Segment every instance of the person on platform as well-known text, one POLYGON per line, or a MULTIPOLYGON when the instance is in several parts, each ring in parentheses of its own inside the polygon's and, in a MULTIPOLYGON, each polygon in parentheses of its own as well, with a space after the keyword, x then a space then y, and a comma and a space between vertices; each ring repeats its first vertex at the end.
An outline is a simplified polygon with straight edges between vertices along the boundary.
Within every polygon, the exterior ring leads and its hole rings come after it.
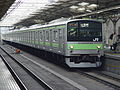
POLYGON ((117 36, 115 32, 114 33, 110 35, 109 40, 110 50, 114 50, 115 52, 117 44, 117 42, 116 44, 117 40, 117 36))

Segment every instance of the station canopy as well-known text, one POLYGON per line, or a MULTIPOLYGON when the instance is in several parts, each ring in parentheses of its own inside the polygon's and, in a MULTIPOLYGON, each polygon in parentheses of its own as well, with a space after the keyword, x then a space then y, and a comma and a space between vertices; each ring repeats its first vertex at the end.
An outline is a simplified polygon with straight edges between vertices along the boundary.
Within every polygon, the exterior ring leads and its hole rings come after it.
MULTIPOLYGON (((36 24, 41 24, 52 21, 53 20, 60 18, 80 18, 84 17, 95 18, 103 18, 114 15, 119 15, 120 13, 120 0, 15 0, 17 1, 11 0, 5 0, 10 3, 14 2, 8 10, 6 8, 3 12, 4 16, 1 16, 0 26, 21 26, 21 27, 25 26, 29 27, 28 26, 36 24), (4 13, 6 9, 6 13, 4 15, 4 13), (12 2, 9 2, 10 1, 12 2)), ((3 0, 1 1, 6 1, 4 0, 3 0)), ((10 5, 9 3, 8 7, 10 5)))
POLYGON ((4 16, 6 12, 14 2, 16 0, 0 0, 0 19, 4 16))

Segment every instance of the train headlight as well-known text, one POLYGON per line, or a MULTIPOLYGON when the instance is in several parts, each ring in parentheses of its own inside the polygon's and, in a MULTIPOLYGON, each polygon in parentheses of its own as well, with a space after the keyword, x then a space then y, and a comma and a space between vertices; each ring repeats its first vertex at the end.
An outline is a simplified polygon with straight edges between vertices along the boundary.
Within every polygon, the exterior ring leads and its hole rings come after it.
POLYGON ((98 49, 102 48, 100 47, 102 46, 97 46, 98 49))
POLYGON ((70 48, 71 49, 73 49, 75 47, 71 45, 70 48))

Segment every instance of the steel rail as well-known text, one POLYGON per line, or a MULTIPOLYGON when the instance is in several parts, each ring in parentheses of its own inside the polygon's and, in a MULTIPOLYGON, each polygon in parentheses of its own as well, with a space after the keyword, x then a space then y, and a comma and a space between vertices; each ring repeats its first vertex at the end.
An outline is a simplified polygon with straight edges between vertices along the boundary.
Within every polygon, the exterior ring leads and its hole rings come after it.
POLYGON ((81 90, 88 90, 88 89, 81 85, 66 77, 65 77, 62 75, 56 72, 49 68, 48 68, 45 66, 39 63, 38 63, 31 59, 27 57, 22 54, 19 54, 26 59, 27 59, 31 62, 35 64, 41 68, 42 68, 47 71, 51 73, 57 77, 61 79, 75 87, 81 90))
POLYGON ((95 80, 103 84, 113 88, 116 90, 120 90, 120 86, 117 85, 107 81, 99 78, 86 72, 82 71, 77 71, 77 73, 87 77, 91 79, 95 80))
POLYGON ((97 72, 99 71, 95 72, 97 74, 108 78, 114 80, 118 82, 120 82, 120 78, 117 78, 106 74, 102 72, 97 72))
POLYGON ((12 75, 16 82, 20 88, 22 90, 29 90, 27 88, 18 76, 13 69, 9 64, 2 54, 0 56, 3 61, 12 75))
POLYGON ((22 54, 20 54, 21 56, 27 59, 38 66, 44 69, 45 70, 46 70, 54 75, 59 78, 63 80, 69 84, 70 84, 75 87, 81 90, 89 90, 87 88, 81 85, 66 77, 65 77, 62 75, 56 72, 51 69, 46 67, 47 66, 42 65, 39 63, 38 63, 31 59, 27 57, 22 54))
POLYGON ((46 90, 55 90, 53 88, 49 86, 49 85, 36 75, 29 69, 17 60, 13 57, 6 51, 1 47, 0 48, 12 59, 20 66, 33 78, 46 90))

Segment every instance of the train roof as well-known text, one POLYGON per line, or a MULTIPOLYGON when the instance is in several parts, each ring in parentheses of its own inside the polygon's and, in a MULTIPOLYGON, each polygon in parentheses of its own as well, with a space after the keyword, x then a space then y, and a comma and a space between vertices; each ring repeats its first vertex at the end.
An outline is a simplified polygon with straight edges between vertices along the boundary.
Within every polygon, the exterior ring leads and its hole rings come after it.
POLYGON ((59 25, 63 25, 69 23, 67 22, 78 21, 83 20, 87 20, 94 21, 101 22, 103 21, 92 19, 71 19, 73 20, 69 19, 68 20, 59 22, 52 23, 44 25, 38 26, 32 28, 28 28, 31 29, 42 28, 47 27, 59 25))
POLYGON ((83 20, 81 21, 86 20, 87 20, 99 22, 103 22, 102 21, 93 19, 71 19, 73 20, 68 19, 67 21, 64 21, 53 23, 42 25, 33 27, 20 29, 16 29, 12 31, 9 31, 8 33, 17 31, 21 31, 34 29, 43 28, 53 26, 62 25, 66 25, 68 22, 77 21, 83 20))

